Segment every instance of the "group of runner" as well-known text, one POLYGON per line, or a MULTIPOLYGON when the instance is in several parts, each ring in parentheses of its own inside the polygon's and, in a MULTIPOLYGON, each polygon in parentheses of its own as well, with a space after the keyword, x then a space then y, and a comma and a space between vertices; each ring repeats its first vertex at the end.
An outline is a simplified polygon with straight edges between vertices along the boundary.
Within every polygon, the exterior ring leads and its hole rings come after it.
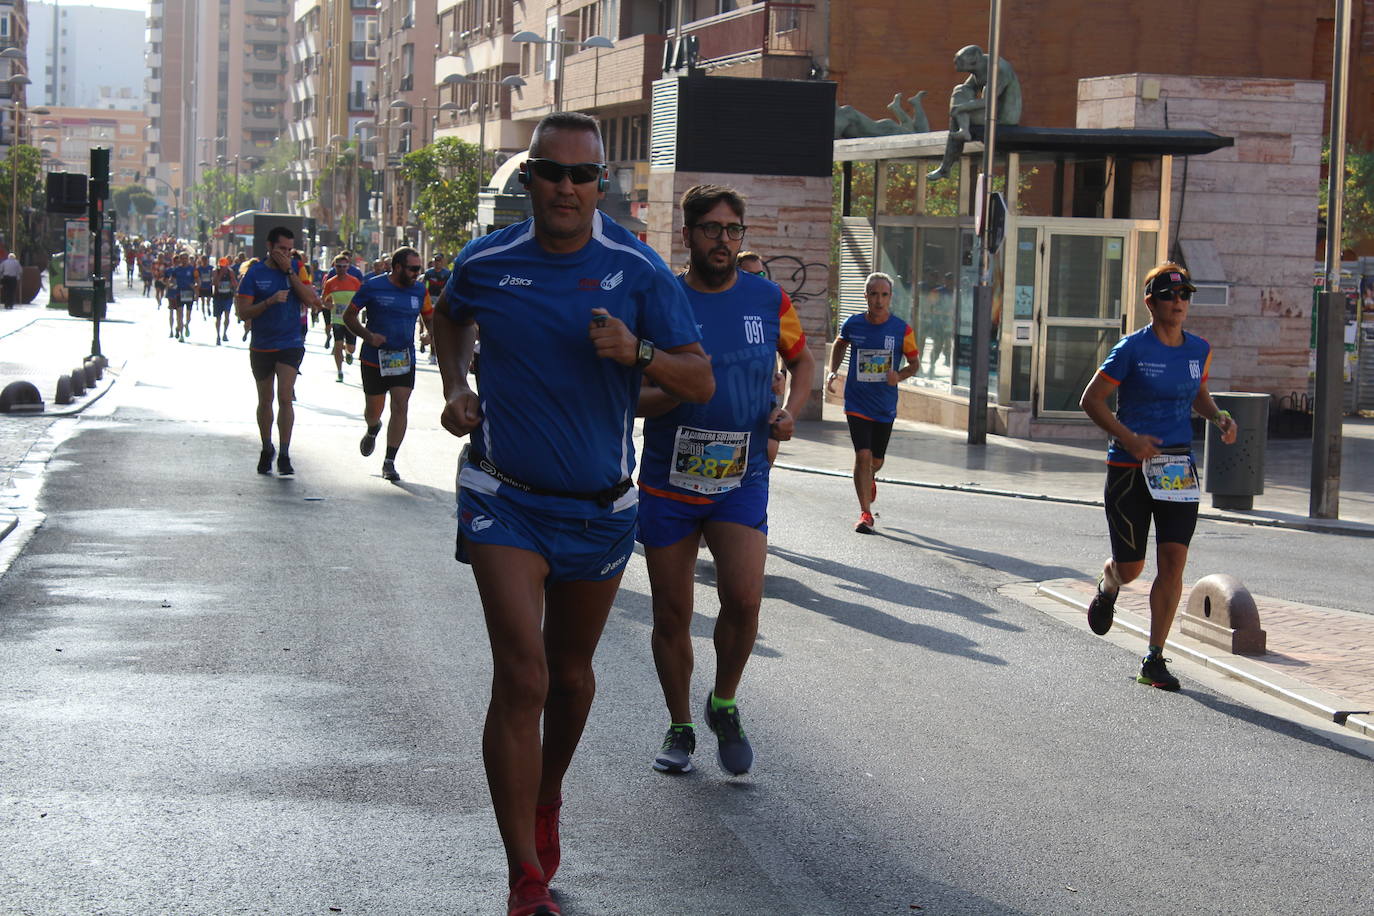
MULTIPOLYGON (((740 252, 747 229, 743 196, 718 184, 692 187, 681 198, 687 269, 675 276, 655 252, 597 210, 607 173, 598 124, 586 115, 558 112, 540 121, 518 176, 530 195, 531 219, 468 243, 447 272, 439 258, 426 269, 414 248, 394 251, 386 270, 362 279, 340 258, 323 284, 338 372, 359 338, 366 404, 361 453, 372 453, 389 402, 384 473, 392 479, 414 380, 416 322, 431 323, 445 401, 440 421, 452 435, 469 438, 469 456, 460 473, 456 558, 472 567, 494 658, 491 693, 482 742, 489 789, 508 864, 508 916, 548 916, 561 912, 548 887, 560 865, 563 781, 585 726, 596 689, 592 660, 636 539, 644 548, 653 609, 652 650, 669 724, 651 766, 669 775, 692 772, 697 730, 691 701, 694 570, 701 542, 715 561, 718 598, 714 676, 697 709, 716 740, 716 757, 727 774, 748 774, 756 761, 737 696, 756 636, 764 583, 771 441, 788 440, 809 393, 815 363, 788 295, 740 252), (632 435, 635 416, 645 416, 637 489, 632 435), (480 328, 483 373, 477 391, 469 381, 480 328)), ((1192 285, 1181 266, 1165 263, 1151 272, 1144 289, 1153 324, 1119 342, 1083 396, 1084 410, 1113 437, 1106 501, 1113 547, 1088 619, 1099 634, 1109 628, 1116 591, 1140 574, 1150 520, 1156 521, 1161 571, 1150 596, 1154 623, 1140 681, 1177 690, 1162 657, 1198 505, 1187 418, 1194 409, 1234 440, 1236 424, 1207 395, 1208 345, 1182 329, 1192 285), (1120 399, 1115 415, 1105 404, 1112 389, 1120 399)), ((866 281, 867 310, 846 321, 830 354, 829 389, 850 352, 844 398, 855 454, 854 482, 861 534, 874 531, 875 472, 882 466, 896 411, 899 383, 921 365, 912 328, 891 313, 892 279, 878 272, 866 281)), ((237 288, 237 314, 252 322, 252 365, 259 392, 260 472, 271 472, 274 393, 279 443, 277 473, 290 474, 291 391, 304 351, 299 315, 316 297, 292 252, 291 232, 277 228, 267 258, 249 267, 237 288)))

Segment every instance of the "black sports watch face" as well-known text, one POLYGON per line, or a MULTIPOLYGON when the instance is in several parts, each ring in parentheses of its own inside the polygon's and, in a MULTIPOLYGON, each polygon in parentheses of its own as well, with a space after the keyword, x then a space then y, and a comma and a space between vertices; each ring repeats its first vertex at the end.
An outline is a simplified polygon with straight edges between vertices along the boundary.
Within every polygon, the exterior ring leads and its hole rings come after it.
POLYGON ((638 352, 636 365, 641 368, 649 364, 652 360, 654 355, 655 349, 653 342, 646 339, 640 338, 638 345, 638 352))

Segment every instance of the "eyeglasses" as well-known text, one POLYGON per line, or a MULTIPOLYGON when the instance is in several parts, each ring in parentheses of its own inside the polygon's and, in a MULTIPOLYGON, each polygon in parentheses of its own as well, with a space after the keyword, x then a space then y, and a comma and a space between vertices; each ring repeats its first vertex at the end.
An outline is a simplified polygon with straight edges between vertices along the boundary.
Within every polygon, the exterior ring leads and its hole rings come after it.
POLYGON ((413 273, 419 273, 423 268, 419 265, 406 265, 402 267, 406 272, 413 273))
POLYGON ((551 183, 560 183, 565 176, 570 178, 573 184, 583 184, 595 181, 603 175, 605 164, 588 162, 572 164, 565 164, 554 160, 542 158, 531 158, 526 160, 529 170, 540 178, 551 183))
POLYGON ((767 274, 766 270, 761 270, 757 271, 745 271, 748 273, 752 273, 757 276, 766 278, 767 274))
POLYGON ((1153 294, 1156 299, 1163 302, 1172 302, 1176 297, 1184 301, 1189 301, 1192 297, 1192 290, 1184 288, 1177 290, 1164 290, 1158 291, 1153 294))
POLYGON ((748 227, 739 223, 725 225, 715 222, 706 222, 693 225, 691 228, 700 230, 707 239, 714 240, 719 239, 724 231, 730 240, 742 240, 748 227))

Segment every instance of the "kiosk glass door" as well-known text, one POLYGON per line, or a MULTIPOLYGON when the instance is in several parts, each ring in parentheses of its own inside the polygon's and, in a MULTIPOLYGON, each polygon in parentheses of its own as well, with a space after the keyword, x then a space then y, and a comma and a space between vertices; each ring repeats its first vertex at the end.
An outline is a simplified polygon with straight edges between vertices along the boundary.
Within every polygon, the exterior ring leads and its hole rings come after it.
POLYGON ((1044 259, 1043 318, 1040 324, 1040 375, 1038 413, 1043 416, 1081 416, 1078 399, 1108 352, 1124 331, 1123 296, 1127 254, 1126 235, 1077 234, 1051 231, 1048 235, 1047 255, 1044 259))

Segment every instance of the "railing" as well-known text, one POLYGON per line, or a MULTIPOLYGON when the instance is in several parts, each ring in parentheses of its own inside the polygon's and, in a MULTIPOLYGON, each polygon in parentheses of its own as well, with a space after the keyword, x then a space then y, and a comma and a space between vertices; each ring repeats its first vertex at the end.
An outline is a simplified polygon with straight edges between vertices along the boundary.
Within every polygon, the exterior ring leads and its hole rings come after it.
POLYGON ((719 65, 740 58, 773 55, 809 55, 812 50, 812 36, 815 19, 815 5, 808 3, 766 1, 686 24, 683 29, 683 36, 695 36, 699 41, 698 61, 702 66, 719 65))

